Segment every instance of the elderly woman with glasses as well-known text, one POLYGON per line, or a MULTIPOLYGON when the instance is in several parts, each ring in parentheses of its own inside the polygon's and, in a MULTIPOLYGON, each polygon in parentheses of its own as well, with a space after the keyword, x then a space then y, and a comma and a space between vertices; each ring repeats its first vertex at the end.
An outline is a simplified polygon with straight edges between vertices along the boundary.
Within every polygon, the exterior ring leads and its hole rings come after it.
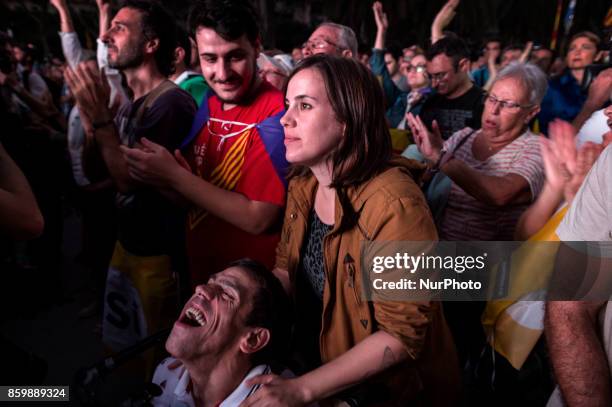
POLYGON ((427 159, 432 172, 441 171, 452 180, 445 207, 438 220, 438 229, 442 240, 512 240, 515 226, 521 214, 537 196, 543 184, 544 175, 538 137, 529 131, 528 124, 540 111, 540 104, 546 92, 547 82, 545 74, 535 65, 515 63, 508 66, 499 72, 486 99, 481 121, 482 129, 475 131, 469 128, 463 129, 444 142, 434 121, 431 133, 419 118, 409 114, 408 121, 421 154, 427 159))

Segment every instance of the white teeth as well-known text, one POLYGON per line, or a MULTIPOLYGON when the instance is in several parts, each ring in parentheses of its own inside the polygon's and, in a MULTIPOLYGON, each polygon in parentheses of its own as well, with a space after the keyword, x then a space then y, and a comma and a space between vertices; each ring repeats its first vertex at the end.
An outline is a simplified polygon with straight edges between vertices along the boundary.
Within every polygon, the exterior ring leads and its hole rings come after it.
POLYGON ((205 320, 203 315, 201 311, 193 307, 190 307, 185 313, 187 317, 191 319, 196 321, 200 326, 204 326, 205 324, 205 320))

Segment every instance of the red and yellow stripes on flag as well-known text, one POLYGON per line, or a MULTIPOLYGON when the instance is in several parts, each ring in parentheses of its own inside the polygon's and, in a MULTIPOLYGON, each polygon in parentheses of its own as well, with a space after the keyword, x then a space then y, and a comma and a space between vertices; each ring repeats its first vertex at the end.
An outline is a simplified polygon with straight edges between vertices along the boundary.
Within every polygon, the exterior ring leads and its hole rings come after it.
POLYGON ((233 144, 224 157, 222 162, 211 172, 210 182, 214 185, 227 190, 233 190, 240 178, 242 166, 244 162, 246 149, 250 135, 253 129, 249 129, 241 134, 236 142, 233 144))
POLYGON ((553 27, 553 31, 551 37, 550 49, 555 50, 557 46, 558 38, 558 34, 561 20, 561 16, 563 5, 563 0, 558 0, 558 2, 555 19, 553 27))
MULTIPOLYGON (((240 179, 245 158, 247 147, 249 143, 250 137, 254 129, 249 129, 240 134, 235 142, 231 146, 225 155, 221 163, 212 171, 209 182, 220 188, 231 191, 235 188, 240 179)), ((195 208, 188 213, 188 225, 192 231, 202 219, 209 213, 201 208, 195 208)))

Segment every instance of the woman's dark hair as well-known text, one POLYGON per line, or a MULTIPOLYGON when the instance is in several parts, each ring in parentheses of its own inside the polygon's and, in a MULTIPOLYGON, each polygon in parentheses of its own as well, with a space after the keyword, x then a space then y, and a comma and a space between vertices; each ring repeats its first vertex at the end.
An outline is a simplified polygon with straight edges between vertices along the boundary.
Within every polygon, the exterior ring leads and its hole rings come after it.
POLYGON ((291 328, 291 320, 290 315, 291 309, 289 299, 282 286, 281 282, 273 273, 260 263, 248 258, 244 258, 230 263, 226 268, 235 267, 243 269, 257 284, 257 290, 253 295, 252 307, 251 311, 244 321, 246 326, 266 328, 270 333, 270 341, 264 348, 252 355, 252 360, 253 365, 282 361, 286 354, 291 328))
POLYGON ((202 27, 212 29, 220 36, 227 41, 231 41, 236 40, 245 34, 252 45, 255 44, 260 36, 258 21, 256 12, 249 2, 245 0, 203 0, 198 2, 191 8, 189 18, 189 25, 192 34, 195 34, 198 28, 202 27))
POLYGON ((174 52, 177 45, 177 39, 176 24, 174 19, 164 7, 157 0, 125 0, 122 4, 122 8, 126 7, 140 11, 142 28, 145 39, 150 40, 157 38, 159 41, 159 46, 154 56, 158 70, 165 76, 168 76, 174 72, 174 52))
MULTIPOLYGON (((289 77, 288 82, 298 73, 307 69, 314 69, 318 71, 324 82, 328 98, 337 120, 345 125, 345 133, 341 143, 331 155, 331 161, 333 169, 331 187, 336 190, 344 213, 340 231, 351 228, 355 224, 357 217, 346 193, 349 188, 356 187, 374 177, 386 169, 392 154, 391 138, 385 117, 384 98, 380 84, 372 73, 365 67, 354 59, 321 54, 317 54, 301 61, 289 77)), ((290 170, 289 177, 304 175, 310 171, 306 168, 295 167, 290 170)))

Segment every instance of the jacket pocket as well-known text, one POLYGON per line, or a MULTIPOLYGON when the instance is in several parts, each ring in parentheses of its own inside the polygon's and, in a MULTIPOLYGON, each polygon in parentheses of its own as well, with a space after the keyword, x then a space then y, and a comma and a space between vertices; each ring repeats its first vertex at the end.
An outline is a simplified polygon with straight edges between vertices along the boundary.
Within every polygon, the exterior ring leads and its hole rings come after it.
MULTIPOLYGON (((355 303, 355 316, 359 318, 360 326, 366 331, 371 328, 371 322, 367 312, 364 311, 364 302, 361 297, 361 293, 358 289, 356 270, 354 259, 347 253, 344 258, 343 263, 346 280, 347 290, 352 293, 347 295, 352 295, 355 303)), ((349 301, 349 298, 344 299, 349 301)))
POLYGON ((354 297, 355 301, 357 305, 361 305, 361 299, 358 292, 357 293, 356 280, 355 282, 356 276, 355 267, 353 258, 347 253, 344 258, 343 262, 345 275, 347 276, 347 284, 354 297))

